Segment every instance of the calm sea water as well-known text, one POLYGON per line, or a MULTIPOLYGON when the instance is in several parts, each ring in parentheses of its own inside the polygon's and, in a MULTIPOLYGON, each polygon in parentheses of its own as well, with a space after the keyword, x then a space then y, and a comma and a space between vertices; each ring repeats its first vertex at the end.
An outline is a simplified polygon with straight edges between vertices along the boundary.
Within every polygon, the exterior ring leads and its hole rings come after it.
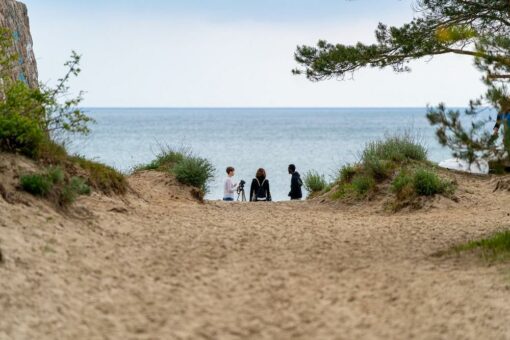
POLYGON ((440 147, 435 139, 434 130, 426 121, 424 108, 397 108, 283 109, 157 109, 95 108, 86 110, 97 122, 92 128, 92 133, 88 137, 71 140, 71 151, 105 163, 127 172, 135 165, 151 161, 158 152, 160 144, 175 147, 189 147, 197 154, 210 160, 217 169, 215 178, 211 185, 207 199, 221 199, 223 191, 222 187, 226 168, 231 165, 236 168, 236 180, 245 179, 249 184, 259 166, 266 169, 274 200, 286 200, 289 189, 290 179, 287 170, 288 163, 294 163, 301 174, 313 169, 329 177, 334 176, 342 165, 356 161, 360 152, 368 141, 381 138, 386 135, 411 130, 418 135, 427 147, 430 159, 436 162, 449 157, 449 151, 440 147))

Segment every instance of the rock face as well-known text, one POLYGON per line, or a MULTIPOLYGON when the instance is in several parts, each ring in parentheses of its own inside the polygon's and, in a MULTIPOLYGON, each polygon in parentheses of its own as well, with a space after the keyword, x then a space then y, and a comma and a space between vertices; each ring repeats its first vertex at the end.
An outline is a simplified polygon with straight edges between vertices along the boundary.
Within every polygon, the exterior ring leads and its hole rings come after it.
POLYGON ((38 75, 36 62, 34 54, 29 22, 28 11, 26 5, 20 2, 13 0, 0 0, 0 27, 9 29, 12 33, 14 45, 13 53, 16 53, 18 60, 14 69, 13 78, 20 80, 26 83, 31 87, 38 87, 38 75))

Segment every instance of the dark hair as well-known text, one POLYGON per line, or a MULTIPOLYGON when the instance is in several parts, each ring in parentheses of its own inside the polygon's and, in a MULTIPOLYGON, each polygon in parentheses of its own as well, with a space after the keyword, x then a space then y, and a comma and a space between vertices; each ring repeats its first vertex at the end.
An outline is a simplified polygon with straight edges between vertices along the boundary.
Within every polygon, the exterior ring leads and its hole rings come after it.
POLYGON ((256 178, 265 178, 266 176, 266 172, 263 168, 259 168, 256 173, 256 178))
POLYGON ((297 167, 293 164, 290 164, 288 167, 289 171, 294 172, 295 172, 296 168, 297 167))
POLYGON ((226 170, 227 174, 228 174, 233 171, 235 171, 234 167, 229 166, 229 167, 226 168, 226 170))

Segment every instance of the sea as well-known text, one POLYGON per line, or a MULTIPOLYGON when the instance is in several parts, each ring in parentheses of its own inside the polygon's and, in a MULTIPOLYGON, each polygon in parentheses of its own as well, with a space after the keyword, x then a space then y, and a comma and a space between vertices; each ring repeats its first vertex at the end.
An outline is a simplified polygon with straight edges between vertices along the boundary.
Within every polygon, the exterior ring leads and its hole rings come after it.
POLYGON ((71 152, 112 166, 127 174, 137 165, 147 163, 154 159, 162 148, 188 148, 195 154, 209 160, 216 168, 214 179, 209 183, 208 200, 220 200, 223 195, 223 183, 226 177, 225 167, 232 166, 236 169, 235 181, 245 180, 248 187, 258 168, 265 168, 274 201, 288 200, 290 177, 287 170, 289 164, 294 164, 302 175, 312 170, 324 175, 328 181, 334 179, 343 165, 357 161, 365 145, 369 142, 397 134, 410 133, 427 147, 429 160, 437 162, 451 157, 449 150, 440 146, 435 137, 435 130, 426 119, 426 108, 86 108, 85 112, 97 122, 91 126, 91 132, 88 136, 71 138, 67 145, 71 152))

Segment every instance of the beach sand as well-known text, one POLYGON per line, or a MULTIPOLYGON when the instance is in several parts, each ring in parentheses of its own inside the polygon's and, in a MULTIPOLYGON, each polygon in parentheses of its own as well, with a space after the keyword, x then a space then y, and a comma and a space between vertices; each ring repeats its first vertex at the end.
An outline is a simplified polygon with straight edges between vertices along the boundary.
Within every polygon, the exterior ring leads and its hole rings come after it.
POLYGON ((474 255, 433 256, 453 245, 509 227, 510 221, 510 194, 504 190, 493 192, 495 179, 455 175, 459 183, 459 202, 437 198, 424 210, 392 214, 384 211, 379 201, 349 205, 316 201, 259 203, 196 202, 185 188, 163 174, 145 172, 128 178, 133 189, 124 199, 96 194, 80 198, 72 212, 59 213, 44 202, 19 193, 20 203, 10 204, 0 197, 0 248, 4 259, 0 267, 0 339, 510 339, 510 268, 506 264, 488 265, 474 255))

